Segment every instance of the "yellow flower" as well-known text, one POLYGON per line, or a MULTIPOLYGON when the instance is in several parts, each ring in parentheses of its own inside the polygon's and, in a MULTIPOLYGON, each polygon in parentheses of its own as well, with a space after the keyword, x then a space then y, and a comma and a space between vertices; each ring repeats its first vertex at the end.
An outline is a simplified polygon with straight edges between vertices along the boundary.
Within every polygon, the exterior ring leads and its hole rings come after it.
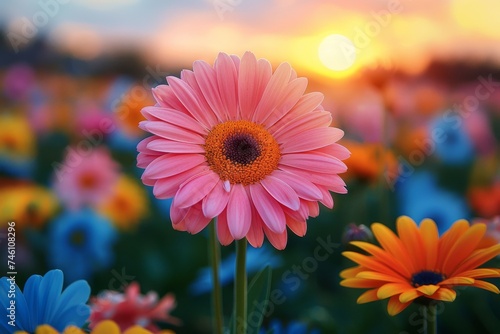
MULTIPOLYGON (((139 326, 133 326, 122 332, 119 327, 116 323, 110 320, 105 320, 96 325, 96 327, 89 334, 154 334, 154 333, 139 326)), ((67 327, 62 333, 60 333, 49 325, 42 325, 37 327, 34 334, 85 334, 88 333, 79 328, 72 326, 67 327)), ((176 334, 170 330, 163 330, 155 334, 176 334)), ((18 331, 13 334, 30 334, 24 331, 18 331)))
POLYGON ((16 222, 16 227, 23 227, 28 226, 38 228, 42 226, 54 215, 58 208, 59 204, 56 197, 52 192, 45 188, 34 184, 19 184, 19 185, 0 187, 0 222, 6 223, 8 221, 12 221, 16 222))
POLYGON ((98 210, 101 213, 113 222, 117 228, 124 230, 128 230, 135 226, 147 212, 148 207, 146 199, 147 195, 143 187, 138 184, 133 178, 126 176, 121 176, 116 185, 111 195, 109 196, 99 205, 98 210))
POLYGON ((35 139, 31 128, 26 118, 22 116, 8 113, 0 115, 0 154, 13 159, 23 159, 30 158, 33 156, 35 149, 35 139))
POLYGON ((365 242, 354 242, 350 243, 371 254, 365 255, 355 252, 346 252, 342 254, 360 265, 344 270, 340 274, 343 279, 340 284, 346 287, 370 289, 357 298, 359 304, 389 298, 388 311, 390 315, 397 315, 414 301, 423 302, 431 300, 452 301, 456 298, 455 286, 473 286, 491 291, 498 294, 500 290, 494 285, 481 279, 500 277, 500 268, 477 268, 500 253, 500 244, 484 246, 486 224, 475 224, 471 226, 464 220, 456 221, 449 230, 439 237, 435 222, 429 219, 422 220, 419 228, 411 218, 403 216, 397 219, 398 237, 387 227, 379 223, 374 223, 371 228, 381 247, 365 242))

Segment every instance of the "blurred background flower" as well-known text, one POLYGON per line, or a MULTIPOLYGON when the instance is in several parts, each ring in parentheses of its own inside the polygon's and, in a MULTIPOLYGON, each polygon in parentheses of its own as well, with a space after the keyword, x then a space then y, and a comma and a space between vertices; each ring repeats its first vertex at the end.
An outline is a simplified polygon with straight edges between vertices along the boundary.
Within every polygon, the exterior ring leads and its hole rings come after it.
POLYGON ((104 148, 93 148, 91 143, 87 142, 79 142, 87 144, 85 150, 79 146, 73 147, 69 147, 64 161, 55 168, 55 180, 54 187, 61 201, 71 209, 77 209, 88 205, 95 206, 110 195, 118 178, 119 166, 111 157, 109 151, 104 148))
POLYGON ((106 217, 118 228, 126 231, 134 228, 147 214, 149 208, 148 204, 146 191, 135 179, 125 175, 122 175, 115 184, 111 194, 103 200, 98 205, 97 211, 106 217))
POLYGON ((50 267, 59 268, 67 273, 65 277, 69 283, 77 279, 89 279, 95 271, 107 268, 111 265, 114 257, 113 252, 113 244, 116 239, 116 232, 110 222, 90 209, 80 209, 82 210, 64 212, 53 221, 49 227, 48 241, 47 260, 50 267))
POLYGON ((23 183, 7 183, 3 184, 0 180, 0 220, 3 225, 10 221, 17 222, 17 227, 22 228, 26 227, 37 228, 41 227, 55 215, 59 207, 59 202, 57 198, 50 189, 34 184, 22 182, 23 183))
POLYGON ((113 320, 123 332, 133 326, 140 326, 155 333, 161 331, 157 323, 167 323, 179 325, 181 321, 170 314, 176 305, 175 298, 172 294, 167 294, 159 300, 156 292, 150 291, 145 295, 141 295, 140 291, 140 287, 137 282, 133 282, 125 288, 124 294, 114 291, 103 291, 91 300, 90 328, 95 328, 102 320, 113 320))
POLYGON ((3 175, 16 178, 28 178, 32 176, 34 165, 34 159, 36 143, 33 133, 27 119, 21 115, 12 112, 2 111, 0 114, 0 176, 3 175))
POLYGON ((439 187, 435 174, 428 171, 422 171, 412 175, 408 178, 398 187, 397 191, 400 215, 405 215, 410 217, 418 223, 424 219, 429 218, 436 222, 440 234, 444 233, 456 220, 463 219, 469 219, 470 213, 465 199, 457 194, 445 189, 439 187))

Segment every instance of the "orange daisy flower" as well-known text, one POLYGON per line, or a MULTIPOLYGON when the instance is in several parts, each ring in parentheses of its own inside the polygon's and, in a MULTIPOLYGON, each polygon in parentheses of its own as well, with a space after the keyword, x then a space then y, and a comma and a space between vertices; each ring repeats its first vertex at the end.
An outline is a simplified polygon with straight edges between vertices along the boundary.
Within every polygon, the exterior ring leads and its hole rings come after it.
POLYGON ((424 303, 431 300, 454 301, 456 297, 455 286, 473 286, 491 291, 498 294, 500 290, 494 285, 481 279, 486 278, 500 277, 500 268, 477 268, 500 253, 500 244, 485 247, 483 241, 486 230, 486 224, 475 224, 471 226, 464 220, 456 221, 449 230, 440 237, 435 222, 430 219, 423 219, 419 228, 412 219, 406 216, 400 216, 397 221, 398 237, 387 227, 379 223, 372 224, 371 228, 381 247, 369 243, 356 241, 350 243, 370 254, 366 255, 350 251, 343 252, 343 255, 360 265, 344 270, 340 275, 345 279, 340 282, 341 286, 356 288, 369 288, 357 299, 358 304, 389 298, 388 311, 390 315, 398 314, 415 301, 424 303))

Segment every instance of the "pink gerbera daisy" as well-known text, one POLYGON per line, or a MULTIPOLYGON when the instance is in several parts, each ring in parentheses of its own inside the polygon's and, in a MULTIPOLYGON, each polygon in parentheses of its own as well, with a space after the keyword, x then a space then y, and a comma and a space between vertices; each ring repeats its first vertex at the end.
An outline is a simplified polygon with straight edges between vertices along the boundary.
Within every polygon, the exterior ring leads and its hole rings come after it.
POLYGON ((337 174, 345 172, 346 166, 341 160, 349 156, 348 150, 336 143, 343 135, 343 131, 331 126, 331 114, 320 107, 324 96, 319 93, 304 94, 308 79, 298 77, 288 63, 282 63, 273 74, 271 63, 248 52, 241 58, 220 53, 213 67, 202 61, 195 61, 193 71, 183 70, 180 78, 167 77, 168 85, 161 85, 152 90, 157 102, 156 106, 146 107, 141 111, 147 120, 140 123, 142 129, 153 134, 138 145, 138 166, 145 169, 141 180, 147 185, 153 186, 156 198, 174 198, 171 208, 171 218, 174 229, 197 233, 204 229, 214 217, 218 217, 216 224, 219 242, 224 245, 246 237, 251 246, 261 247, 265 234, 275 248, 284 249, 287 242, 287 227, 300 237, 306 233, 306 219, 319 213, 318 201, 331 209, 333 200, 329 191, 346 193, 345 184, 337 174))
POLYGON ((95 148, 89 152, 80 150, 77 148, 68 148, 65 159, 62 164, 57 165, 55 176, 55 182, 54 187, 61 200, 71 209, 77 209, 88 205, 93 206, 98 204, 104 199, 111 194, 114 186, 117 181, 119 173, 119 165, 112 158, 108 150, 104 148, 95 148))

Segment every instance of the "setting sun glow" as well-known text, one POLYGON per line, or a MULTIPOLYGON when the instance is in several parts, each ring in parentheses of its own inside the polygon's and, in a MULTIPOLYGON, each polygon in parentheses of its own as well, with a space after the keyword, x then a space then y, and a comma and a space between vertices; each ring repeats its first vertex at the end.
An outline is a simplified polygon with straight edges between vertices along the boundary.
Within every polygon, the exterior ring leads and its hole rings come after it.
POLYGON ((337 34, 332 34, 323 39, 318 49, 318 53, 321 63, 330 70, 337 71, 344 71, 349 69, 355 63, 356 57, 356 48, 350 39, 349 39, 343 35, 337 34))

